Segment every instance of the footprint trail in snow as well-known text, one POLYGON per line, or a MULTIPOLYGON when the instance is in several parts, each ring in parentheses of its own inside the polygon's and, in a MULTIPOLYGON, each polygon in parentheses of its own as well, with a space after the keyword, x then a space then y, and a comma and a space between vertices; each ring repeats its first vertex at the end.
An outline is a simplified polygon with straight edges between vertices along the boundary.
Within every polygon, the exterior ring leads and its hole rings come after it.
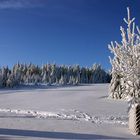
POLYGON ((63 109, 62 111, 58 112, 51 112, 43 111, 29 110, 13 109, 0 109, 0 114, 3 113, 6 115, 16 115, 17 117, 20 116, 27 118, 32 118, 30 117, 34 118, 47 119, 56 119, 65 120, 80 121, 84 121, 93 123, 98 124, 106 123, 109 124, 114 124, 127 125, 128 123, 128 117, 126 116, 92 116, 84 112, 83 112, 76 110, 67 110, 67 111, 63 109))

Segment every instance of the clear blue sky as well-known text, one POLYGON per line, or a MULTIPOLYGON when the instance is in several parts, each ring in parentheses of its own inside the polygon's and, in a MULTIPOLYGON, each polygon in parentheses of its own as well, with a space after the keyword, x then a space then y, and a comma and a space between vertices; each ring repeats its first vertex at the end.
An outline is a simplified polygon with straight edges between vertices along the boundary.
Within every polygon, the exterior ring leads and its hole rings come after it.
POLYGON ((63 64, 70 65, 75 64, 79 64, 82 66, 92 66, 93 63, 100 63, 105 69, 109 69, 110 65, 108 57, 110 53, 107 45, 113 40, 120 41, 120 32, 119 28, 123 23, 123 17, 126 17, 126 7, 129 6, 131 10, 132 15, 136 18, 136 24, 140 25, 140 0, 0 0, 0 66, 7 65, 11 66, 18 61, 22 63, 26 62, 27 63, 31 62, 35 64, 50 63, 63 64))

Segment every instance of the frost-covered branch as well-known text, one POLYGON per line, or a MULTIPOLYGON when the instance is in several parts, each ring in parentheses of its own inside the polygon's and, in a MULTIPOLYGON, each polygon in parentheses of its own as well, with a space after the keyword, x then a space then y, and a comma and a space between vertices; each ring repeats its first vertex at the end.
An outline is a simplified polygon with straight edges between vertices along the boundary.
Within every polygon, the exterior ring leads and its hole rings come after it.
POLYGON ((109 46, 110 51, 114 54, 114 58, 112 60, 110 57, 110 59, 112 66, 112 78, 110 86, 110 96, 114 98, 125 98, 126 96, 130 96, 139 98, 140 96, 140 52, 140 31, 137 25, 136 27, 134 22, 135 18, 133 18, 131 19, 130 15, 130 11, 128 7, 127 9, 127 15, 128 15, 127 19, 125 18, 124 17, 124 21, 127 25, 127 29, 126 29, 121 26, 120 28, 122 40, 121 43, 114 42, 116 43, 111 42, 111 43, 109 46))

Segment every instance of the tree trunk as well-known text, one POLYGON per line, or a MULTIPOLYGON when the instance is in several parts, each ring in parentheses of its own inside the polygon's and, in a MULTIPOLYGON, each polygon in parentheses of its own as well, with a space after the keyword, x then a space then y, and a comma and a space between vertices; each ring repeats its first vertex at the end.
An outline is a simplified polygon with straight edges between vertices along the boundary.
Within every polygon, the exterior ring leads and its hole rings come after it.
POLYGON ((132 106, 131 107, 129 113, 129 129, 132 134, 136 135, 140 135, 140 102, 139 104, 137 103, 132 106))

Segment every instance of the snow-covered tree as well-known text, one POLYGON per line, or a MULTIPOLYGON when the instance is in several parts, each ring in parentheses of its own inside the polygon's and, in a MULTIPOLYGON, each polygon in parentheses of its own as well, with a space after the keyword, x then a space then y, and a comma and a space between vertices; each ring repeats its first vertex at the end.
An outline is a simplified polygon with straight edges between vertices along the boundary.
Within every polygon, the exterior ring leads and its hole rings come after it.
POLYGON ((0 68, 0 88, 3 87, 3 81, 2 70, 0 68))
POLYGON ((129 8, 127 8, 127 12, 128 16, 126 20, 124 17, 124 20, 127 26, 127 29, 120 27, 122 40, 121 43, 119 43, 115 41, 115 43, 111 42, 110 46, 109 44, 109 49, 110 49, 114 56, 114 57, 112 60, 110 57, 110 59, 112 66, 112 70, 111 75, 112 73, 112 78, 110 86, 110 96, 117 99, 124 98, 129 96, 133 97, 138 98, 140 97, 140 32, 139 28, 135 26, 135 21, 134 23, 135 18, 130 19, 130 13, 129 8))
POLYGON ((12 88, 17 85, 17 81, 15 79, 13 74, 12 73, 8 75, 8 79, 6 81, 6 87, 8 87, 12 88))
POLYGON ((30 63, 28 66, 28 64, 24 64, 16 63, 11 70, 7 67, 4 67, 0 69, 0 87, 12 87, 24 84, 37 84, 44 83, 49 85, 54 84, 58 84, 65 85, 67 84, 76 85, 80 83, 98 83, 109 82, 106 77, 110 77, 110 75, 102 69, 100 65, 96 65, 98 66, 93 70, 93 68, 83 67, 81 69, 79 65, 69 66, 64 65, 60 66, 59 66, 55 64, 48 64, 44 65, 41 67, 38 66, 30 63), (93 80, 93 77, 97 77, 96 80, 93 80))
POLYGON ((76 85, 80 83, 80 69, 79 65, 75 65, 73 68, 73 84, 76 85))
POLYGON ((103 69, 101 66, 102 65, 96 64, 94 64, 92 70, 92 79, 93 83, 103 83, 107 82, 107 74, 103 69))

